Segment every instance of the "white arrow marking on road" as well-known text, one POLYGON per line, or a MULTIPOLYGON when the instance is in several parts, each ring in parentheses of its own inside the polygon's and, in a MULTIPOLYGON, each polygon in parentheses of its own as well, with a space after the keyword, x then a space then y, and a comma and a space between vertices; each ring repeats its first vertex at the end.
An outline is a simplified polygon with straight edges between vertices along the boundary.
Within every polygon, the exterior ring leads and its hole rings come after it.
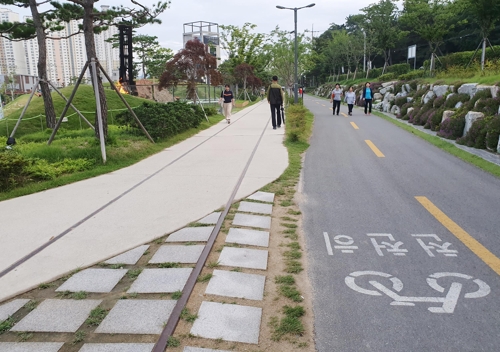
POLYGON ((329 236, 327 232, 325 232, 323 233, 327 249, 328 256, 329 255, 333 255, 333 250, 330 241, 329 236))

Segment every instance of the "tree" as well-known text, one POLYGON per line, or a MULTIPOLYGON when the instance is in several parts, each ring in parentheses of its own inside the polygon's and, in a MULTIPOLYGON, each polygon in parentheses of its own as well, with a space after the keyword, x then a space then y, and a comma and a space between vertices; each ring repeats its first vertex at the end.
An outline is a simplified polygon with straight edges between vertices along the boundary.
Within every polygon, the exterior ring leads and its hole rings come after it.
POLYGON ((244 91, 248 96, 247 89, 247 84, 250 80, 252 86, 254 86, 255 82, 256 82, 254 78, 254 67, 248 64, 244 63, 240 64, 234 68, 234 76, 242 82, 243 82, 243 87, 244 91))
POLYGON ((178 52, 171 60, 167 62, 165 69, 159 80, 159 90, 173 86, 177 86, 180 81, 187 81, 187 98, 192 99, 195 103, 197 98, 196 93, 197 84, 205 80, 212 85, 215 86, 222 84, 222 78, 217 68, 217 58, 210 54, 208 50, 208 46, 196 40, 191 40, 186 43, 185 48, 178 52))
MULTIPOLYGON (((275 74, 289 87, 293 85, 295 80, 294 76, 295 58, 295 45, 294 40, 289 32, 281 30, 277 27, 270 33, 271 43, 265 45, 266 55, 269 59, 268 69, 275 74)), ((298 76, 301 76, 303 72, 309 70, 312 66, 312 62, 309 50, 311 45, 308 43, 309 37, 304 34, 297 34, 297 41, 298 63, 298 76)))
POLYGON ((404 0, 404 6, 403 13, 400 20, 404 24, 411 28, 411 30, 417 34, 428 43, 431 54, 431 63, 430 70, 433 71, 434 67, 434 58, 440 46, 443 42, 445 36, 453 30, 456 24, 456 17, 458 12, 458 8, 455 4, 448 0, 404 0))
POLYGON ((38 6, 46 2, 37 3, 36 0, 1 0, 0 3, 6 5, 11 5, 23 8, 30 7, 32 20, 28 20, 24 23, 14 23, 4 22, 0 24, 0 30, 2 37, 12 40, 26 40, 36 38, 39 52, 37 67, 38 69, 38 77, 41 78, 40 84, 41 92, 44 103, 47 128, 51 128, 55 127, 56 121, 56 116, 49 85, 46 81, 47 79, 47 48, 46 46, 47 32, 61 30, 62 28, 58 22, 54 22, 54 9, 50 9, 44 12, 39 12, 38 6))
MULTIPOLYGON (((161 1, 149 8, 133 0, 130 1, 139 8, 130 8, 122 5, 118 6, 114 6, 102 11, 95 9, 94 4, 99 0, 68 0, 72 3, 65 3, 61 4, 53 2, 53 6, 57 8, 59 18, 63 20, 78 18, 82 20, 82 28, 85 40, 86 53, 88 59, 97 58, 95 44, 94 34, 106 30, 109 26, 122 24, 129 25, 135 28, 151 23, 162 23, 156 17, 168 8, 169 1, 161 1)), ((97 85, 98 93, 100 98, 101 106, 96 108, 101 110, 104 137, 107 138, 107 105, 105 93, 101 78, 98 74, 97 85)), ((99 130, 97 127, 95 131, 96 138, 99 138, 99 130)), ((96 127, 98 122, 97 113, 96 115, 96 127)), ((93 70, 90 66, 91 76, 93 70)))
POLYGON ((482 57, 481 62, 482 70, 484 70, 486 43, 491 32, 492 32, 500 18, 500 2, 497 0, 462 0, 463 11, 472 14, 475 23, 479 26, 482 38, 482 57))
POLYGON ((145 64, 148 73, 148 77, 154 77, 159 78, 164 71, 166 63, 174 56, 172 49, 161 47, 156 47, 150 54, 146 59, 145 64))
POLYGON ((391 49, 395 48, 396 44, 408 33, 402 30, 401 30, 398 24, 398 11, 396 6, 392 0, 380 0, 379 2, 368 6, 360 10, 364 13, 366 21, 366 28, 370 33, 370 37, 373 38, 373 44, 378 51, 384 55, 384 68, 390 65, 391 55, 391 49))

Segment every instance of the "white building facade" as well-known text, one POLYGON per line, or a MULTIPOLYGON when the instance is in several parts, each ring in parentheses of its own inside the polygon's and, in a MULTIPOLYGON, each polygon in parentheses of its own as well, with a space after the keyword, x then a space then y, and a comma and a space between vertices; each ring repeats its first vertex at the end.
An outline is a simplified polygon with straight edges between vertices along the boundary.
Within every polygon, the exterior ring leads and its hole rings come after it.
MULTIPOLYGON (((73 20, 66 24, 63 30, 56 32, 48 33, 48 37, 54 39, 47 39, 47 78, 54 84, 59 87, 73 84, 80 74, 87 60, 84 37, 83 33, 79 33, 82 21, 73 20)), ((15 73, 33 76, 38 76, 38 45, 36 39, 18 42, 14 42, 0 37, 0 74, 11 74, 14 66, 15 73)), ((110 75, 114 70, 118 70, 119 64, 119 48, 112 48, 112 44, 105 41, 118 33, 117 27, 111 26, 107 30, 95 35, 96 54, 103 67, 110 75)), ((19 15, 7 9, 0 9, 0 21, 19 22, 19 15)), ((87 70, 85 77, 89 83, 90 76, 87 70)), ((106 10, 107 6, 102 6, 102 10, 106 10)), ((24 16, 24 22, 29 17, 24 16)))

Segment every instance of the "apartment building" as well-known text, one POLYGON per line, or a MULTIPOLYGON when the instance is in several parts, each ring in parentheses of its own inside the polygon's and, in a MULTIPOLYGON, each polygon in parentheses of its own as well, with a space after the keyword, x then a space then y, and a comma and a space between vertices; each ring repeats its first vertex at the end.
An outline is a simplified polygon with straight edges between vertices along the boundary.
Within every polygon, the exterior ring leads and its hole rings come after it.
MULTIPOLYGON (((87 60, 84 37, 83 33, 79 33, 82 21, 73 20, 65 24, 64 29, 60 31, 49 33, 47 36, 54 39, 47 39, 47 78, 57 85, 62 86, 68 85, 79 76, 87 60)), ((15 73, 34 76, 38 76, 38 44, 36 39, 18 42, 13 42, 6 39, 0 39, 0 74, 10 74, 15 72, 8 67, 16 66, 15 73)), ((95 35, 96 51, 97 56, 105 70, 111 75, 113 71, 119 70, 119 50, 105 40, 118 33, 117 27, 111 26, 107 30, 95 35)), ((19 22, 19 15, 7 9, 0 9, 0 21, 19 22)), ((84 77, 90 81, 88 70, 84 77)), ((106 10, 108 6, 101 6, 102 10, 106 10)), ((23 22, 30 17, 24 16, 23 22)))

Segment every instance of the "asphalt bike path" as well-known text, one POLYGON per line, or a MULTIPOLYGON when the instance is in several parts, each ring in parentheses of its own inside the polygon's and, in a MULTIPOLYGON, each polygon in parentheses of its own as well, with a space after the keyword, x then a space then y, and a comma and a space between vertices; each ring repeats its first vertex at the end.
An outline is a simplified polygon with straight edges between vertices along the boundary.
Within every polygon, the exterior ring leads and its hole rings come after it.
POLYGON ((320 352, 341 351, 497 351, 500 344, 500 292, 500 220, 498 208, 500 200, 500 180, 446 153, 415 136, 374 115, 366 116, 361 109, 355 109, 352 117, 347 115, 347 107, 343 105, 339 116, 332 114, 331 105, 325 100, 306 95, 305 104, 315 116, 314 132, 306 156, 301 185, 304 219, 314 296, 316 347, 320 352))

